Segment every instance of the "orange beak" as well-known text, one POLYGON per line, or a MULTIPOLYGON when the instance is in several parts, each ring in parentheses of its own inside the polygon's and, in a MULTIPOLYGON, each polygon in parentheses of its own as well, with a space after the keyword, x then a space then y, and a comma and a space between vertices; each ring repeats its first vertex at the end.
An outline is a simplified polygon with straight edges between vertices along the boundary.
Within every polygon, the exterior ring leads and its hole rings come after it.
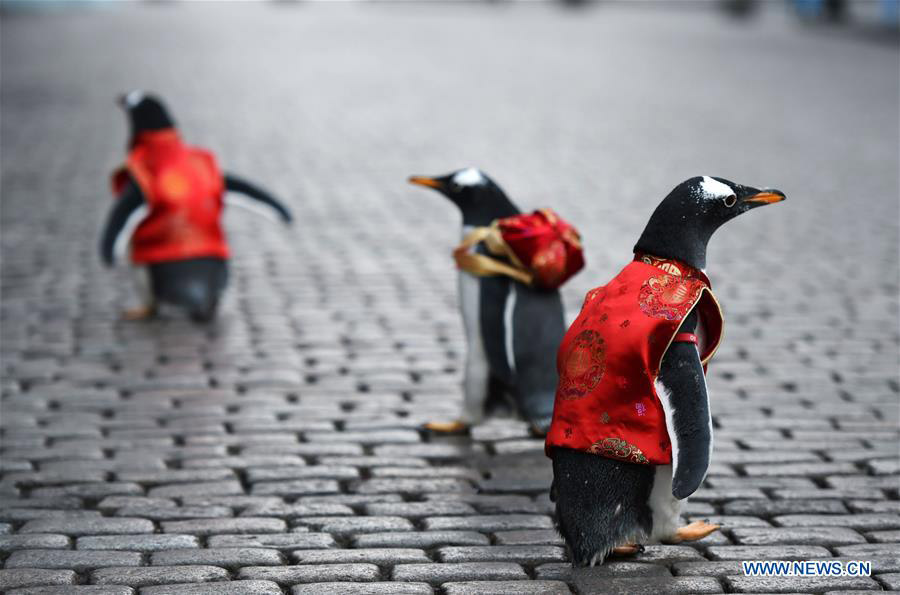
POLYGON ((411 176, 408 180, 410 183, 436 189, 440 189, 442 187, 440 182, 432 178, 421 176, 411 176))
POLYGON ((769 204, 784 201, 786 197, 781 191, 775 190, 764 190, 743 200, 749 203, 769 204))

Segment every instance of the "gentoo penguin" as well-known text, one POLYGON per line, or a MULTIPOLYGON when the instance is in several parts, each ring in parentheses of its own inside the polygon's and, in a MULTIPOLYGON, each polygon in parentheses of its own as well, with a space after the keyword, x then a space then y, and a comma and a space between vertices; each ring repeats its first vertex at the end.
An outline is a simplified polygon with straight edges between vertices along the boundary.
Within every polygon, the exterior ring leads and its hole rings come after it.
MULTIPOLYGON (((467 350, 463 385, 464 401, 461 419, 449 423, 433 422, 426 427, 436 431, 459 431, 479 422, 507 396, 512 397, 514 408, 541 435, 545 434, 551 419, 557 374, 554 364, 547 354, 556 350, 565 331, 563 309, 559 291, 534 288, 505 276, 475 276, 460 270, 458 281, 459 299, 467 342, 467 350)), ((440 177, 411 177, 410 182, 438 190, 458 207, 462 214, 463 236, 476 227, 487 226, 497 219, 516 215, 520 212, 496 183, 478 169, 468 168, 440 177)), ((485 253, 484 247, 478 244, 476 251, 485 253)))
POLYGON ((109 266, 113 265, 115 254, 130 245, 133 267, 142 303, 140 307, 125 311, 124 316, 129 319, 146 318, 154 314, 159 303, 169 303, 184 308, 194 321, 204 322, 213 318, 222 292, 227 284, 229 251, 221 221, 224 193, 228 191, 241 193, 255 200, 243 202, 228 196, 226 201, 255 210, 256 205, 266 206, 265 215, 272 211, 286 223, 292 220, 287 208, 265 191, 235 175, 221 172, 212 153, 183 143, 170 114, 159 98, 141 91, 133 91, 119 98, 119 103, 126 111, 130 123, 129 153, 125 164, 113 174, 113 190, 118 199, 111 210, 101 237, 100 249, 102 261, 109 266))
POLYGON ((779 190, 761 190, 713 177, 693 177, 674 188, 656 209, 634 249, 636 256, 611 282, 588 293, 580 314, 566 333, 558 352, 559 381, 552 424, 546 440, 546 452, 553 462, 554 479, 550 496, 556 503, 556 523, 569 548, 575 566, 600 564, 610 552, 634 553, 647 543, 675 543, 700 539, 719 527, 700 521, 678 528, 683 500, 697 490, 706 475, 712 448, 712 425, 705 375, 706 364, 719 344, 723 328, 722 314, 704 271, 708 240, 722 224, 756 207, 785 200, 779 190))

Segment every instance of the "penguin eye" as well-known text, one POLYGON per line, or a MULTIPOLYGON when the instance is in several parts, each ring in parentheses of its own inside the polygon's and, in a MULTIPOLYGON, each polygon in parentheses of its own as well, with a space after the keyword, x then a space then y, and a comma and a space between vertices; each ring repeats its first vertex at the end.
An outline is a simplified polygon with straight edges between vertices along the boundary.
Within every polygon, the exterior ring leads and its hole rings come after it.
POLYGON ((732 194, 724 198, 723 201, 726 207, 730 208, 734 206, 736 204, 737 200, 737 196, 732 194))

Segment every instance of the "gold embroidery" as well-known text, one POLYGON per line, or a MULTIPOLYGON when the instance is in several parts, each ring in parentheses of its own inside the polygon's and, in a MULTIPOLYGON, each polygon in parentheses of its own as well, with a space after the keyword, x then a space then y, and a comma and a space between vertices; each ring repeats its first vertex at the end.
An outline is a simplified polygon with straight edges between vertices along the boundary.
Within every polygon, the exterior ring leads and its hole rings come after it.
POLYGON ((595 442, 588 450, 590 453, 625 461, 642 464, 649 464, 648 460, 639 448, 621 439, 612 437, 608 437, 595 442))

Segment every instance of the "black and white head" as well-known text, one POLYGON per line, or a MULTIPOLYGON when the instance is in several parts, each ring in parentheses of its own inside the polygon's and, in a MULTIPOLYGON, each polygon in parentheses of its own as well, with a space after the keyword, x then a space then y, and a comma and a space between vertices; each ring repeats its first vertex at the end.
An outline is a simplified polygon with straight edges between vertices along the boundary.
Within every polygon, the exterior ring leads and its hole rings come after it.
POLYGON ((126 112, 129 119, 131 140, 132 143, 136 136, 143 132, 166 129, 175 127, 175 123, 161 99, 153 95, 140 90, 134 90, 128 93, 119 96, 117 102, 126 112))
POLYGON ((706 259, 706 247, 713 233, 726 222, 752 209, 784 200, 786 196, 781 191, 773 189, 760 189, 735 183, 723 178, 706 176, 697 176, 689 179, 676 186, 657 207, 635 247, 635 251, 645 252, 656 256, 680 260, 696 268, 704 268, 706 259))
POLYGON ((476 168, 465 168, 443 176, 435 177, 413 176, 409 178, 409 182, 438 190, 457 205, 462 213, 464 226, 487 226, 495 219, 518 214, 519 210, 508 198, 500 187, 484 173, 476 168))

